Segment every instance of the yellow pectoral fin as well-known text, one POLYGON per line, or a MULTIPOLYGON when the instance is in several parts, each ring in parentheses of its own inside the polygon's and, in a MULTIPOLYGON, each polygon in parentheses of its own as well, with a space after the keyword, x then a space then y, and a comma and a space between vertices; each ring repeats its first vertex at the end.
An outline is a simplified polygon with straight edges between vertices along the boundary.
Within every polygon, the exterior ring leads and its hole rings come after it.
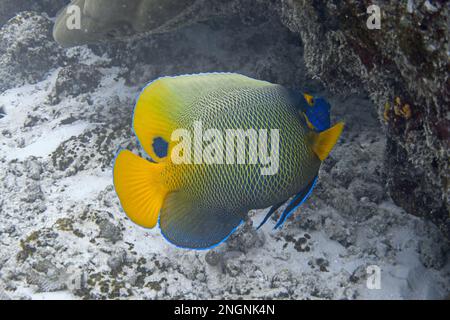
POLYGON ((136 155, 129 151, 125 150, 120 153, 115 160, 114 169, 114 182, 115 188, 123 208, 128 217, 134 222, 142 227, 153 228, 157 223, 160 210, 168 191, 163 182, 162 174, 165 164, 152 163, 136 155))
POLYGON ((342 133, 344 126, 344 122, 340 122, 335 125, 327 130, 319 133, 312 133, 312 139, 311 141, 313 150, 320 160, 323 161, 326 159, 342 133))

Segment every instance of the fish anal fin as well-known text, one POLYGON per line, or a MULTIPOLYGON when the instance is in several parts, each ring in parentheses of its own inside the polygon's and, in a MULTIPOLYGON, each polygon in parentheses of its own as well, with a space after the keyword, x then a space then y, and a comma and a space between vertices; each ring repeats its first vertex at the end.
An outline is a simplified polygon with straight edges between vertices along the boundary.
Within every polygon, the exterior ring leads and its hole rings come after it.
POLYGON ((311 145, 312 149, 319 159, 323 161, 327 158, 333 147, 334 147, 342 132, 344 127, 344 122, 340 122, 332 127, 324 131, 319 133, 313 132, 311 134, 311 145))
POLYGON ((141 226, 147 228, 153 228, 157 223, 160 210, 168 191, 163 182, 161 174, 165 164, 152 163, 138 156, 127 150, 120 152, 115 160, 114 169, 114 185, 122 206, 126 214, 132 221, 141 226))

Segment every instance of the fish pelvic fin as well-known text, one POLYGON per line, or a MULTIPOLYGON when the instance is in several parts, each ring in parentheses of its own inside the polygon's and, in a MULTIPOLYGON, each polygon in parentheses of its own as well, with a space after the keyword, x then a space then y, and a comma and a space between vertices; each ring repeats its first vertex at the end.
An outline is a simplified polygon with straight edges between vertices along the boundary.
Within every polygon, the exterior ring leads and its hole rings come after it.
POLYGON ((115 161, 113 173, 114 177, 114 185, 123 209, 127 215, 132 221, 141 226, 147 228, 152 228, 156 226, 158 219, 159 213, 167 194, 169 191, 165 185, 162 176, 163 169, 167 165, 164 163, 152 163, 138 156, 127 150, 124 150, 119 153, 115 161))
POLYGON ((324 161, 328 156, 331 151, 337 142, 343 130, 344 126, 344 122, 340 122, 332 127, 322 132, 316 133, 318 132, 311 132, 311 145, 312 149, 321 161, 324 161))

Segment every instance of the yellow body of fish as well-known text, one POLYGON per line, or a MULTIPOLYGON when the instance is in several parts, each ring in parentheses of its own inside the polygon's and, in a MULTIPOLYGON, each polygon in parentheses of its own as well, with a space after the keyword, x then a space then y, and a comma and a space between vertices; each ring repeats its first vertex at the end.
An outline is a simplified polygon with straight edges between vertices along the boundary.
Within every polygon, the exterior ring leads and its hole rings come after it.
POLYGON ((223 241, 241 222, 250 209, 263 208, 285 201, 295 194, 301 194, 305 198, 315 182, 321 162, 328 154, 342 131, 341 123, 321 133, 314 132, 298 109, 296 96, 281 86, 235 74, 221 74, 220 73, 161 78, 147 86, 139 97, 134 114, 134 130, 143 148, 156 163, 152 163, 127 151, 121 151, 116 160, 114 170, 115 187, 125 211, 132 220, 141 226, 152 228, 159 222, 163 234, 167 240, 180 247, 199 249, 209 248, 223 241), (192 137, 175 140, 178 129, 192 133, 192 137), (242 155, 247 156, 238 161, 238 144, 244 147, 242 155), (206 133, 206 137, 197 138, 196 133, 206 133), (236 152, 229 157, 230 148, 236 152), (259 143, 265 144, 265 150, 259 143), (271 153, 272 158, 266 157, 271 153))

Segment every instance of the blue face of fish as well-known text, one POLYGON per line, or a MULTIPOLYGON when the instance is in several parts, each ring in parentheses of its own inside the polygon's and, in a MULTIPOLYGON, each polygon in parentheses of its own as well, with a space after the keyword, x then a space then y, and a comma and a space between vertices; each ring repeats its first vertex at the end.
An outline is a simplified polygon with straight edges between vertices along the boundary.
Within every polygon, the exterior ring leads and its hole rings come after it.
POLYGON ((304 107, 301 108, 309 122, 309 126, 316 131, 321 132, 326 130, 330 128, 330 111, 331 107, 329 103, 325 99, 321 97, 314 97, 308 94, 304 94, 304 98, 306 102, 304 107))

